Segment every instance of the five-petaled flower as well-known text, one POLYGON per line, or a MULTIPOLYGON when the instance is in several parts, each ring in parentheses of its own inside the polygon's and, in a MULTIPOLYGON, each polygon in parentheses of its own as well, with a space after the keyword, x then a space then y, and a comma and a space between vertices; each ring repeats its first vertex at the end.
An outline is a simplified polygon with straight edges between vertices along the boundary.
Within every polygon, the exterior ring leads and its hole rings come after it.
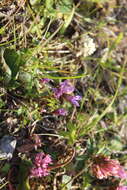
POLYGON ((110 176, 118 177, 124 179, 126 179, 127 178, 127 174, 123 167, 120 165, 119 161, 112 159, 111 159, 108 157, 101 155, 99 155, 95 157, 93 161, 92 168, 91 167, 92 171, 93 175, 94 175, 99 179, 108 178, 110 176))
POLYGON ((48 167, 50 163, 51 165, 52 161, 51 156, 47 154, 47 155, 42 152, 40 153, 38 153, 35 158, 34 162, 34 166, 31 168, 30 173, 30 177, 40 177, 49 175, 49 172, 48 167))

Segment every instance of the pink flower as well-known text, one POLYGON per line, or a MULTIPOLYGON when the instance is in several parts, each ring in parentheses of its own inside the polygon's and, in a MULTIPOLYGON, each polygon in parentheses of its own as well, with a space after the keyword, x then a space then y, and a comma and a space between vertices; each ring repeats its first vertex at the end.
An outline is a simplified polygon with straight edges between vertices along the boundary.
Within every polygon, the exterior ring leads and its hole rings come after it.
POLYGON ((40 177, 49 175, 49 172, 48 167, 50 163, 51 165, 52 161, 52 160, 50 155, 47 155, 42 152, 40 153, 38 153, 35 158, 34 163, 34 165, 30 171, 30 177, 40 177))
POLYGON ((106 177, 112 176, 122 178, 124 179, 127 178, 127 174, 124 169, 120 164, 119 161, 111 159, 102 155, 99 155, 95 157, 92 165, 92 173, 99 179, 108 178, 106 177))
POLYGON ((115 189, 117 190, 127 190, 127 186, 120 186, 115 189))

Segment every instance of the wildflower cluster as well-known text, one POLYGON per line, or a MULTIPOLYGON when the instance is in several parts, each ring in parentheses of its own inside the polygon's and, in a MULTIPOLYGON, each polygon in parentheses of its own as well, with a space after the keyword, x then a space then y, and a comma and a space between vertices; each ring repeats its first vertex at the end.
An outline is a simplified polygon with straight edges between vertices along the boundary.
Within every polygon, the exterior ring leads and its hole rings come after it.
POLYGON ((52 162, 51 156, 47 154, 47 155, 42 152, 40 153, 38 153, 35 158, 34 162, 34 166, 31 168, 30 173, 30 177, 38 177, 47 176, 49 173, 48 167, 52 162))
POLYGON ((83 49, 83 53, 84 57, 86 57, 92 55, 96 50, 96 45, 93 40, 89 35, 84 35, 82 36, 83 46, 84 46, 83 49))
POLYGON ((99 179, 108 178, 110 176, 118 177, 124 179, 126 179, 127 178, 127 174, 124 169, 120 164, 119 161, 111 159, 107 157, 102 155, 99 155, 95 157, 92 165, 92 173, 99 179))
POLYGON ((57 88, 52 89, 54 90, 54 93, 55 97, 59 99, 61 97, 63 97, 64 98, 72 104, 78 107, 79 105, 78 101, 82 100, 81 99, 81 96, 77 95, 77 96, 72 95, 72 93, 73 93, 75 89, 73 85, 71 84, 69 80, 65 80, 64 82, 61 82, 59 87, 57 88))
POLYGON ((67 80, 63 81, 65 82, 61 82, 59 87, 58 88, 54 88, 55 97, 58 98, 62 97, 61 96, 65 94, 69 94, 73 93, 74 89, 75 89, 73 85, 72 87, 72 84, 67 80))
MULTIPOLYGON (((79 101, 81 100, 81 96, 78 95, 74 96, 73 93, 75 89, 75 88, 71 83, 69 80, 65 80, 65 81, 60 83, 59 87, 55 88, 53 88, 53 92, 56 99, 64 98, 64 99, 72 104, 77 107, 79 107, 79 101)), ((54 113, 52 114, 65 116, 68 114, 67 110, 64 109, 64 108, 60 108, 58 109, 52 112, 54 113)), ((53 83, 53 80, 46 78, 42 79, 40 79, 41 84, 45 84, 52 81, 53 83)))

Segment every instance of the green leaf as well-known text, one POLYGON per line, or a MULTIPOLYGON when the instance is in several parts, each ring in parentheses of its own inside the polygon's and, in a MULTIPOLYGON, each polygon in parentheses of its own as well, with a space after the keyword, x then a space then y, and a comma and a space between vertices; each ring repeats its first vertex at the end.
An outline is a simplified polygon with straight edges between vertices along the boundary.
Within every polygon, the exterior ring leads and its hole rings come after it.
POLYGON ((1 109, 4 105, 5 107, 5 102, 0 98, 0 107, 1 109))
POLYGON ((40 0, 30 0, 30 4, 33 6, 40 3, 40 0))
POLYGON ((31 84, 32 80, 32 75, 30 73, 21 71, 20 73, 19 71, 19 74, 18 79, 26 86, 30 84, 31 84))
POLYGON ((68 131, 61 131, 60 134, 66 138, 68 139, 68 143, 71 145, 73 145, 73 144, 77 139, 77 125, 73 124, 75 123, 69 122, 67 125, 67 127, 68 131))
POLYGON ((53 1, 55 0, 46 0, 45 5, 46 5, 46 9, 51 10, 53 9, 53 1))
POLYGON ((62 0, 60 3, 59 8, 60 12, 64 14, 70 13, 70 12, 72 9, 72 0, 70 1, 66 0, 62 0))
POLYGON ((119 43, 120 43, 123 38, 123 33, 121 31, 115 40, 114 40, 109 49, 109 53, 110 52, 116 48, 119 43))
POLYGON ((5 50, 3 54, 3 58, 5 62, 3 63, 7 66, 5 67, 8 67, 8 71, 7 69, 5 70, 10 76, 11 74, 11 78, 14 79, 16 76, 19 70, 19 68, 22 62, 21 60, 21 56, 13 49, 8 49, 9 48, 5 49, 5 50))
POLYGON ((68 26, 69 26, 73 18, 75 10, 75 6, 74 8, 72 1, 64 0, 62 1, 61 1, 59 6, 58 7, 58 11, 63 14, 64 22, 64 23, 60 31, 61 34, 63 34, 68 26))
POLYGON ((1 35, 5 33, 5 27, 1 27, 0 29, 0 33, 1 35))
POLYGON ((70 181, 71 180, 71 177, 67 175, 64 175, 62 176, 62 184, 64 186, 66 184, 66 186, 64 188, 62 188, 63 190, 71 190, 71 187, 72 187, 72 181, 70 181), (69 182, 70 181, 70 182, 69 182))
POLYGON ((31 166, 31 162, 26 160, 23 160, 20 165, 19 172, 19 177, 18 175, 19 179, 19 184, 17 190, 30 190, 29 180, 28 173, 29 175, 29 170, 31 166))
POLYGON ((115 136, 110 142, 109 146, 111 150, 116 151, 121 151, 123 147, 123 145, 119 136, 115 136))
POLYGON ((62 33, 64 33, 66 29, 70 24, 73 18, 75 10, 74 6, 73 8, 69 14, 65 14, 64 17, 64 21, 65 19, 64 24, 60 31, 62 33))
POLYGON ((7 174, 10 168, 10 164, 6 163, 1 169, 1 173, 2 172, 7 174))

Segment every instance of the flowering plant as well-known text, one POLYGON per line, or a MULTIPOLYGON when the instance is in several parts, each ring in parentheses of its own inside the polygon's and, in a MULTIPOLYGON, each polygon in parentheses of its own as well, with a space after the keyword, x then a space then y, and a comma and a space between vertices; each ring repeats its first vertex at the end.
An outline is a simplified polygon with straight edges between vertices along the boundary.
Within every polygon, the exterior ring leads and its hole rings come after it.
POLYGON ((30 177, 40 177, 49 175, 49 172, 48 167, 50 163, 51 165, 52 161, 51 156, 47 154, 47 155, 42 152, 40 153, 38 153, 35 158, 34 161, 34 166, 31 168, 30 173, 30 177))
POLYGON ((55 97, 59 99, 62 95, 67 101, 68 101, 72 104, 78 107, 79 105, 78 101, 82 100, 81 99, 81 96, 77 95, 77 96, 70 95, 74 92, 75 88, 72 84, 71 84, 69 80, 65 80, 65 81, 59 84, 61 85, 57 88, 55 88, 53 89, 55 97))
POLYGON ((99 155, 95 157, 92 165, 92 173, 99 179, 108 178, 110 176, 118 177, 124 179, 126 179, 127 178, 127 174, 124 169, 120 164, 119 161, 111 159, 108 157, 101 155, 99 155))

